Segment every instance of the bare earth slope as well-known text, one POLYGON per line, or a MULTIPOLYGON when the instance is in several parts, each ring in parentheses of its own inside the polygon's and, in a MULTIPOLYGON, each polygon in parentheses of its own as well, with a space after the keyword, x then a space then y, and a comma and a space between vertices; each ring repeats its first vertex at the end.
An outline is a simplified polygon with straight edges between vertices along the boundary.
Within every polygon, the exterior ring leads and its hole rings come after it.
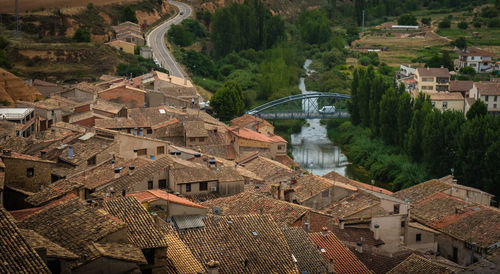
POLYGON ((9 102, 12 107, 16 100, 31 101, 31 102, 42 98, 42 94, 36 89, 27 85, 23 80, 11 73, 1 68, 0 69, 0 101, 9 102))

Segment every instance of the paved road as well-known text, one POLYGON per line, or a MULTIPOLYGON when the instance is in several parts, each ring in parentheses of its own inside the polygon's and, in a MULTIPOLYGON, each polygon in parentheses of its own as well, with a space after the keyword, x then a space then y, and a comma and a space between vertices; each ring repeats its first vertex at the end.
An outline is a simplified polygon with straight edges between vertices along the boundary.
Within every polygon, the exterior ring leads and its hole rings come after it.
POLYGON ((179 10, 179 13, 173 18, 163 23, 155 28, 150 32, 148 34, 146 38, 147 40, 147 45, 152 48, 154 58, 156 58, 161 66, 169 71, 171 75, 178 77, 184 78, 185 74, 177 63, 174 58, 168 50, 164 40, 165 39, 165 35, 168 31, 170 29, 171 25, 178 24, 191 15, 192 11, 191 7, 186 4, 175 1, 170 0, 169 3, 176 6, 179 10))

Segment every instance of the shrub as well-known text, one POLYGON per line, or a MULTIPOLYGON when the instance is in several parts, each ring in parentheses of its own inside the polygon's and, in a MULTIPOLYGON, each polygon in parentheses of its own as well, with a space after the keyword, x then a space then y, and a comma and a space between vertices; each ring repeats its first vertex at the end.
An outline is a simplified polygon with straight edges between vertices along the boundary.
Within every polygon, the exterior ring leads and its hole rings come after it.
POLYGON ((443 20, 439 23, 438 27, 442 29, 446 28, 450 28, 451 22, 449 19, 445 19, 443 20))
POLYGON ((494 18, 496 19, 491 19, 488 23, 488 27, 491 28, 500 28, 500 18, 494 18))
POLYGON ((467 29, 468 27, 468 23, 463 21, 457 24, 458 28, 463 29, 467 29))
POLYGON ((78 28, 75 32, 72 39, 75 42, 90 42, 90 33, 88 29, 86 28, 78 28))
POLYGON ((417 20, 415 16, 411 14, 403 14, 405 15, 401 15, 398 19, 398 24, 401 25, 417 25, 417 20))
POLYGON ((462 74, 470 75, 471 76, 475 76, 476 74, 476 73, 475 69, 469 66, 467 66, 462 68, 461 68, 459 72, 462 74))

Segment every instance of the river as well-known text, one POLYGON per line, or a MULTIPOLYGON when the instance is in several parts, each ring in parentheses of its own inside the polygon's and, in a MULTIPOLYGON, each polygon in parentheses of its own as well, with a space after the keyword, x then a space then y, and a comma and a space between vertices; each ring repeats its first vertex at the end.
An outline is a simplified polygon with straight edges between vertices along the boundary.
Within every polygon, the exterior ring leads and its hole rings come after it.
MULTIPOLYGON (((320 124, 320 119, 308 119, 306 125, 302 127, 301 132, 297 134, 292 134, 291 137, 292 152, 294 159, 299 165, 315 175, 322 176, 332 171, 336 171, 343 176, 356 180, 364 182, 369 182, 370 178, 363 170, 350 163, 339 147, 332 143, 327 136, 327 131, 326 126, 320 124)), ((313 91, 306 90, 304 77, 300 78, 299 88, 303 94, 309 93, 313 91)), ((313 71, 308 69, 312 60, 305 60, 304 68, 309 76, 313 71)))

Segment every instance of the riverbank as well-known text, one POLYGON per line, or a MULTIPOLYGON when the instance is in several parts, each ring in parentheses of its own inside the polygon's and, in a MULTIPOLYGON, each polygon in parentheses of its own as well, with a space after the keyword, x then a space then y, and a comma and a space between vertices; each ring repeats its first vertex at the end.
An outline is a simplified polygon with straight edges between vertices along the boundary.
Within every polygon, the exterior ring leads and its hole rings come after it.
POLYGON ((411 162, 409 158, 397 147, 387 145, 381 140, 372 135, 370 129, 352 125, 348 119, 333 119, 321 121, 326 125, 328 138, 337 145, 342 148, 342 152, 346 155, 350 162, 354 163, 359 170, 357 173, 368 174, 367 178, 372 178, 376 181, 376 185, 390 190, 395 191, 411 186, 429 179, 428 171, 420 164, 411 162))
MULTIPOLYGON (((272 123, 275 128, 275 134, 278 135, 283 138, 289 143, 287 144, 291 144, 291 135, 293 134, 297 134, 301 132, 303 126, 306 125, 306 120, 274 120, 276 121, 272 121, 272 123)), ((291 145, 287 145, 287 153, 293 160, 293 149, 291 145)))

